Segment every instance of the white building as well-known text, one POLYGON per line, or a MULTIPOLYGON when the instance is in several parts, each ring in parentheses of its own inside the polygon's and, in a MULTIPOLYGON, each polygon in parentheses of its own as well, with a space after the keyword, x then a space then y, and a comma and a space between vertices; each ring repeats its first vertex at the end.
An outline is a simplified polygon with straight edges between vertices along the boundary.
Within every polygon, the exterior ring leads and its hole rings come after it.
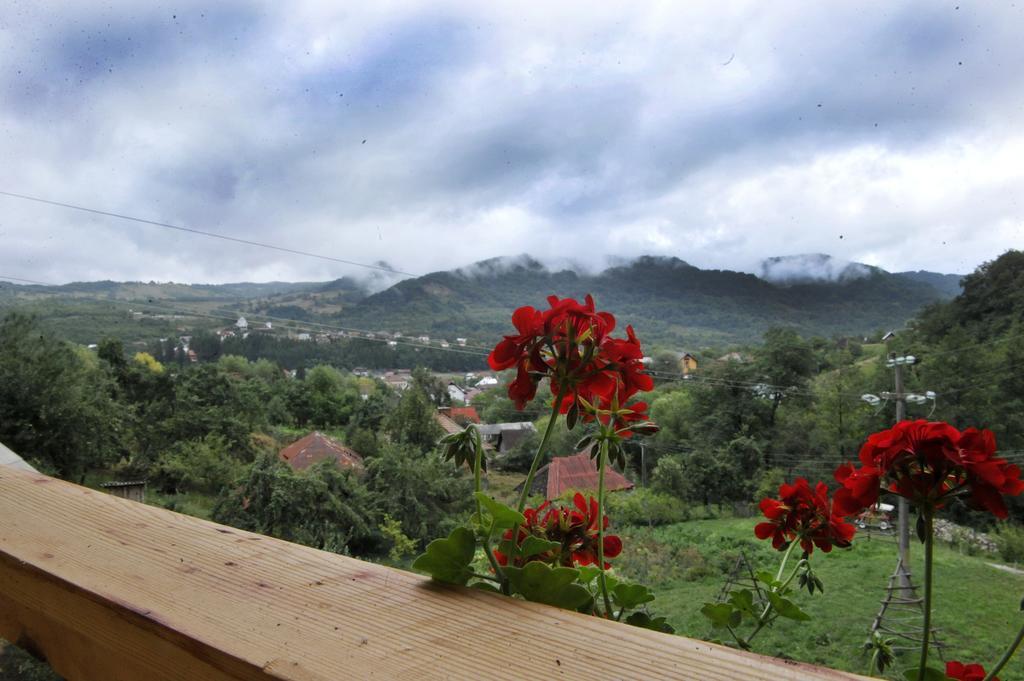
POLYGON ((466 391, 454 383, 448 383, 448 393, 452 401, 464 403, 466 402, 466 391))
POLYGON ((245 330, 248 328, 248 324, 247 320, 243 317, 239 317, 235 324, 236 327, 241 330, 245 330))

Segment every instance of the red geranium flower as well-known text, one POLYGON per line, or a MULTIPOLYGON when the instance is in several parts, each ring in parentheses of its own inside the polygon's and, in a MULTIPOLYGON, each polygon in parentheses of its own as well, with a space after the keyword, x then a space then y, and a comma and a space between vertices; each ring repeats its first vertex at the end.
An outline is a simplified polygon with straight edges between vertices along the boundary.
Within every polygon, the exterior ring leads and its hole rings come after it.
POLYGON ((836 470, 835 477, 844 487, 835 494, 836 503, 844 514, 854 514, 877 503, 881 485, 916 504, 938 508, 954 495, 967 494, 967 503, 977 508, 988 510, 1001 519, 1009 515, 1001 495, 1016 495, 1024 491, 1024 483, 1020 479, 1020 469, 995 455, 995 441, 992 432, 969 429, 962 433, 945 422, 901 421, 890 429, 871 435, 860 451, 861 469, 845 464, 836 470))
MULTIPOLYGON (((984 667, 979 664, 969 664, 965 665, 958 661, 949 661, 946 665, 945 673, 948 678, 960 681, 984 681, 986 674, 984 667)), ((993 677, 993 681, 999 681, 998 677, 993 677)))
POLYGON ((595 404, 603 399, 611 403, 613 396, 622 404, 638 391, 653 389, 653 380, 643 370, 641 346, 631 327, 627 327, 627 339, 617 339, 610 336, 617 323, 611 313, 596 311, 593 298, 588 295, 582 304, 573 299, 548 298, 549 310, 539 311, 530 306, 518 308, 513 315, 513 323, 518 333, 503 338, 490 353, 488 361, 493 371, 516 367, 516 376, 507 390, 519 410, 535 397, 539 380, 548 378, 552 394, 561 396, 559 412, 565 414, 584 400, 595 404))
MULTIPOLYGON (((537 560, 551 564, 570 567, 598 564, 598 553, 597 500, 592 497, 588 500, 582 494, 576 493, 572 507, 552 507, 548 501, 536 508, 523 511, 527 522, 517 530, 516 546, 520 546, 531 535, 559 544, 559 548, 539 554, 517 557, 513 562, 518 568, 528 562, 537 560)), ((604 558, 609 559, 618 556, 622 550, 622 540, 616 535, 604 535, 604 558)), ((503 552, 495 551, 495 556, 500 565, 509 564, 508 556, 503 552)), ((512 540, 514 529, 508 529, 503 536, 504 543, 512 540)), ((608 528, 609 520, 604 516, 604 528, 608 528)), ((611 565, 606 560, 605 569, 611 565)))
POLYGON ((835 511, 828 497, 828 489, 824 482, 818 482, 813 491, 805 478, 797 478, 793 484, 784 484, 779 487, 779 499, 765 498, 760 503, 760 507, 767 520, 755 526, 755 535, 760 539, 772 539, 773 548, 781 550, 791 541, 799 541, 803 550, 809 554, 815 546, 825 552, 831 551, 832 547, 848 548, 856 529, 843 516, 835 511))

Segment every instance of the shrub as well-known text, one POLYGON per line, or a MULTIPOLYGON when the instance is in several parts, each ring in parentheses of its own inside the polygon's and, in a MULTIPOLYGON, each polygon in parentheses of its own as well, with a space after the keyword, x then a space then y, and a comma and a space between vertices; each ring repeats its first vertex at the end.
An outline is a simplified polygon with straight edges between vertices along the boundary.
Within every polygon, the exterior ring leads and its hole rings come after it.
POLYGON ((634 525, 649 525, 654 526, 682 522, 690 519, 690 510, 683 501, 669 494, 645 489, 637 489, 632 491, 609 494, 607 498, 608 514, 613 526, 634 525))
POLYGON ((999 527, 996 532, 995 537, 1000 554, 1004 561, 1014 563, 1019 563, 1024 562, 1024 527, 1017 525, 1007 523, 999 527))
POLYGON ((202 439, 178 443, 160 457, 157 463, 150 472, 154 485, 161 491, 175 493, 190 491, 212 494, 217 493, 236 478, 242 466, 229 453, 227 444, 223 438, 213 435, 209 435, 202 439))

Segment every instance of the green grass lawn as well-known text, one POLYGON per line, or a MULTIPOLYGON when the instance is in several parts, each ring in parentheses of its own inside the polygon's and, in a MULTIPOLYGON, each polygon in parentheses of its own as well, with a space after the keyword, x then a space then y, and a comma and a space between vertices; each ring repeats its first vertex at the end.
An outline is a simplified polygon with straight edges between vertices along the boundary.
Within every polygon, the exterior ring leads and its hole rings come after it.
MULTIPOLYGON (((700 610, 702 603, 714 600, 739 552, 743 550, 756 569, 776 570, 781 555, 754 538, 752 529, 757 519, 696 520, 657 528, 619 528, 625 545, 623 554, 617 561, 617 569, 625 576, 644 581, 658 594, 651 608, 667 618, 680 634, 701 638, 715 638, 700 610)), ((814 619, 808 623, 779 619, 774 628, 762 631, 753 643, 757 652, 863 673, 868 662, 860 650, 897 560, 894 541, 876 536, 869 540, 858 537, 851 549, 824 554, 817 551, 812 555, 813 567, 824 583, 825 593, 812 596, 803 591, 794 599, 814 619)), ((1024 590, 1024 576, 999 571, 985 563, 998 561, 998 556, 967 556, 945 546, 935 547, 935 605, 933 620, 949 648, 945 658, 993 665, 1024 620, 1019 607, 1024 590)), ((1000 673, 1003 680, 1024 679, 1024 657, 1018 656, 1000 673)), ((911 548, 915 583, 923 576, 923 547, 915 542, 911 548)), ((916 664, 916 654, 906 654, 896 663, 897 670, 916 664)))

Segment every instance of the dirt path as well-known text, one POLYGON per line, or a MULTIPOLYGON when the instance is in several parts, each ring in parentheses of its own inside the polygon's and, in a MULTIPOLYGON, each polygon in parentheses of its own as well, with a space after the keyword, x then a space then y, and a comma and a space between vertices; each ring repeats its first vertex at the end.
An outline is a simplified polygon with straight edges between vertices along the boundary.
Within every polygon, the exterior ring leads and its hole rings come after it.
POLYGON ((1017 575, 1024 575, 1024 570, 1017 568, 1005 565, 988 562, 986 564, 994 568, 1002 571, 1011 573, 1017 575))

